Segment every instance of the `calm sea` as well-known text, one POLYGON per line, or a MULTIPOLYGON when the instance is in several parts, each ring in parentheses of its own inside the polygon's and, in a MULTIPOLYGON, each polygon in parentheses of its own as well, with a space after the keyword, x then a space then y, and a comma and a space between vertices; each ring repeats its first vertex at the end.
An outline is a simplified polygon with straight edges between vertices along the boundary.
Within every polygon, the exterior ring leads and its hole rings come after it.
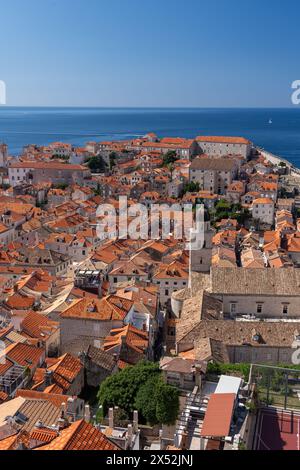
POLYGON ((0 107, 0 141, 7 142, 11 155, 18 155, 24 145, 35 143, 41 145, 56 141, 68 142, 78 146, 84 145, 88 140, 119 140, 132 138, 143 135, 149 131, 154 132, 159 136, 171 136, 194 137, 198 135, 228 135, 243 136, 250 139, 256 144, 276 154, 285 158, 300 167, 300 108, 282 109, 176 109, 90 108, 34 108, 0 107))

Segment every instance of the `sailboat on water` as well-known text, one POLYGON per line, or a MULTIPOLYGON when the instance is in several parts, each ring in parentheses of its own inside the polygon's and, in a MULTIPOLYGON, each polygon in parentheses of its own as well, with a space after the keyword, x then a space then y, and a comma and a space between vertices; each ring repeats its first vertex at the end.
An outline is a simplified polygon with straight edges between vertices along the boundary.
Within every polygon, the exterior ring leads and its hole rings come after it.
POLYGON ((274 123, 273 122, 271 118, 270 117, 269 122, 270 125, 274 123))

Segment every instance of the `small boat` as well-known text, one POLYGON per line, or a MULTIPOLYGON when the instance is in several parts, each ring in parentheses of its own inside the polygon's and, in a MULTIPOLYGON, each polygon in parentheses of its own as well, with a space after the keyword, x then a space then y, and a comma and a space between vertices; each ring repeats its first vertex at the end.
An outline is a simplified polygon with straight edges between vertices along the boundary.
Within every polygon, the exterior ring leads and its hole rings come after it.
POLYGON ((274 123, 273 122, 271 118, 270 117, 269 122, 270 125, 274 123))

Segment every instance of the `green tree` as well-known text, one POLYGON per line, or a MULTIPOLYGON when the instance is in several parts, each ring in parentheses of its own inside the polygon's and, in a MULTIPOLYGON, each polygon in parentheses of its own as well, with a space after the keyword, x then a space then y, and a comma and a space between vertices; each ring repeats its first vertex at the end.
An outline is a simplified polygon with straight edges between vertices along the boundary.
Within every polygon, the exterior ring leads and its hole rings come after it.
POLYGON ((231 204, 227 201, 223 199, 219 200, 221 201, 218 201, 215 207, 217 214, 227 212, 225 213, 230 213, 231 209, 231 204))
POLYGON ((109 377, 101 384, 98 394, 99 403, 103 406, 105 414, 111 406, 118 406, 128 413, 134 412, 134 405, 136 396, 141 386, 145 384, 148 379, 152 376, 160 373, 158 364, 145 362, 142 362, 137 365, 128 367, 120 371, 120 372, 109 377))
POLYGON ((163 157, 163 166, 169 166, 167 165, 172 164, 178 160, 178 157, 176 152, 174 151, 168 151, 163 157))
POLYGON ((200 184, 197 182, 189 182, 191 183, 187 183, 184 187, 184 191, 183 189, 184 194, 188 193, 192 193, 199 192, 200 190, 200 184))
POLYGON ((156 407, 156 416, 159 423, 170 425, 175 424, 179 411, 179 390, 171 385, 168 385, 161 381, 158 388, 157 393, 158 397, 156 407))
POLYGON ((94 156, 89 159, 87 163, 88 166, 91 171, 96 172, 104 172, 106 167, 105 163, 100 155, 96 156, 94 156))
POLYGON ((104 415, 108 412, 109 407, 117 406, 129 416, 136 408, 139 412, 143 419, 152 425, 157 424, 173 424, 178 416, 179 406, 179 391, 175 387, 168 385, 163 381, 161 372, 158 364, 143 361, 135 366, 128 367, 116 374, 107 378, 101 385, 98 393, 99 405, 103 406, 104 415))
POLYGON ((53 185, 53 188, 58 189, 65 190, 68 186, 68 184, 66 183, 59 183, 55 185, 53 185))
POLYGON ((175 423, 178 416, 179 408, 179 390, 176 388, 165 383, 160 375, 156 375, 149 378, 145 384, 138 391, 135 403, 136 408, 151 425, 160 423, 170 425, 175 423), (150 396, 152 400, 148 400, 150 396))
POLYGON ((138 411, 143 415, 147 422, 153 425, 157 423, 156 409, 157 401, 157 390, 159 381, 161 380, 159 375, 155 375, 150 377, 145 384, 141 386, 137 394, 135 402, 135 406, 138 411), (151 397, 151 399, 148 398, 151 397))
POLYGON ((109 165, 111 171, 116 164, 117 155, 116 152, 111 152, 109 156, 109 165))

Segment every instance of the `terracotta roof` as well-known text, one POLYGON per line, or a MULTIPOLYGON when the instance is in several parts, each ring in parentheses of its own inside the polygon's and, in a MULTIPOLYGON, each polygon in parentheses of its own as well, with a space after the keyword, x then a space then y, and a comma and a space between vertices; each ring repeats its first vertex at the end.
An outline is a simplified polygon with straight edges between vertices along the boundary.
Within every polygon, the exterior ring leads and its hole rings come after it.
POLYGON ((0 441, 0 451, 3 451, 10 450, 14 449, 14 445, 16 441, 17 437, 17 433, 15 433, 15 434, 4 439, 0 441))
POLYGON ((0 390, 0 404, 1 404, 7 400, 9 396, 9 395, 4 392, 0 390))
POLYGON ((175 261, 168 265, 162 265, 160 266, 158 272, 152 277, 155 279, 166 279, 170 278, 179 279, 188 279, 188 274, 187 267, 181 263, 177 261, 175 261))
POLYGON ((54 440, 53 439, 57 438, 59 434, 58 431, 49 429, 50 428, 35 428, 31 431, 30 435, 30 439, 36 441, 47 444, 54 440))
POLYGON ((33 346, 26 344, 19 343, 15 343, 7 347, 4 351, 8 359, 17 364, 26 367, 32 368, 36 366, 39 362, 45 353, 43 349, 37 348, 33 346))
POLYGON ((201 436, 206 437, 226 437, 230 435, 230 429, 233 413, 236 396, 235 394, 212 394, 209 400, 206 412, 201 431, 201 436))
POLYGON ((66 395, 50 393, 41 392, 33 390, 22 389, 18 389, 16 395, 16 397, 22 397, 26 399, 46 400, 50 402, 57 407, 60 408, 63 403, 67 403, 68 398, 70 398, 70 396, 66 395))
POLYGON ((269 204, 274 205, 274 201, 272 199, 268 198, 258 198, 253 201, 253 205, 262 204, 269 204))
POLYGON ((15 162, 10 165, 10 168, 18 168, 39 169, 43 169, 47 170, 48 169, 53 170, 51 169, 58 170, 74 171, 76 170, 87 171, 89 170, 85 167, 80 165, 74 164, 69 164, 57 162, 43 162, 30 161, 26 162, 15 162))
POLYGON ((172 150, 172 149, 176 150, 178 148, 182 148, 189 149, 191 146, 193 142, 192 140, 188 141, 187 141, 179 143, 174 143, 166 142, 168 143, 158 142, 144 142, 142 145, 143 148, 161 148, 168 149, 172 150))
POLYGON ((0 366, 0 376, 5 374, 14 364, 6 357, 5 356, 3 361, 3 357, 1 357, 0 366))
POLYGON ((50 444, 41 447, 35 450, 103 450, 114 451, 119 450, 119 447, 110 441, 105 435, 90 424, 82 420, 73 423, 67 428, 61 431, 59 436, 53 440, 50 444))
POLYGON ((67 353, 54 361, 56 362, 48 367, 48 369, 42 368, 38 368, 35 373, 33 379, 35 385, 31 388, 34 390, 37 390, 45 385, 45 378, 47 370, 53 372, 51 385, 47 386, 44 390, 45 393, 54 394, 63 394, 67 392, 76 378, 82 371, 83 367, 79 359, 75 358, 71 354, 67 353))
POLYGON ((288 252, 295 253, 299 253, 300 251, 300 234, 294 234, 296 235, 289 239, 288 244, 288 252))
POLYGON ((242 144, 249 145, 251 142, 249 140, 242 137, 238 137, 220 136, 199 136, 195 138, 197 142, 206 142, 217 143, 242 144))
POLYGON ((32 307, 35 303, 35 297, 27 296, 19 293, 15 293, 7 299, 6 304, 9 308, 14 309, 23 309, 25 310, 32 307))
POLYGON ((67 353, 59 358, 58 358, 57 362, 48 369, 51 370, 65 379, 70 383, 74 381, 77 376, 81 371, 83 367, 79 359, 74 357, 71 354, 67 353))
POLYGON ((108 351, 124 343, 130 348, 143 355, 149 344, 149 338, 148 333, 143 331, 139 330, 131 325, 124 326, 126 327, 116 329, 112 329, 109 336, 105 337, 103 348, 104 350, 108 351))
POLYGON ((102 299, 93 299, 85 298, 74 301, 66 310, 61 313, 61 318, 70 318, 87 319, 104 321, 111 320, 123 320, 130 310, 134 303, 129 300, 112 295, 110 295, 102 299))
POLYGON ((28 313, 24 319, 21 324, 21 329, 30 336, 34 338, 39 338, 39 339, 51 336, 51 334, 58 330, 59 326, 59 322, 54 322, 49 320, 46 316, 33 311, 28 313))

